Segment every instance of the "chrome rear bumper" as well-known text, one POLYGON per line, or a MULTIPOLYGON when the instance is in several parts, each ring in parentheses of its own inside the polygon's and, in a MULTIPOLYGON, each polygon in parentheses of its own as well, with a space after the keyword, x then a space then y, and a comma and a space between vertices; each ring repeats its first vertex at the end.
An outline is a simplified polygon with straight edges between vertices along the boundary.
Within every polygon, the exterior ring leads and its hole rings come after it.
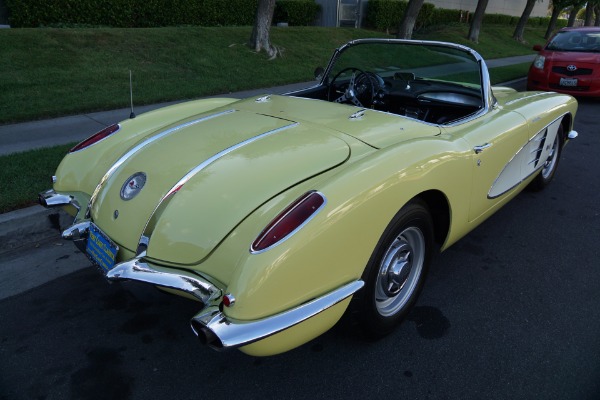
MULTIPOLYGON (((109 281, 123 281, 130 280, 179 291, 191 295, 203 303, 203 309, 191 319, 191 327, 200 340, 212 348, 222 350, 245 346, 276 334, 299 324, 327 310, 351 296, 364 286, 364 282, 359 280, 348 283, 334 290, 297 307, 262 319, 246 321, 235 321, 230 319, 223 313, 222 296, 224 292, 208 279, 192 271, 155 265, 144 258, 146 254, 145 250, 135 258, 118 264, 105 274, 109 281)), ((85 254, 90 225, 90 220, 81 220, 62 232, 62 238, 73 241, 85 254)), ((79 206, 72 196, 56 193, 53 189, 39 194, 39 203, 46 207, 73 205, 79 210, 79 206)))
POLYGON ((332 307, 351 296, 364 286, 364 281, 359 280, 347 284, 323 296, 290 310, 262 319, 251 321, 233 321, 229 319, 216 307, 208 307, 192 318, 191 323, 192 329, 202 342, 217 350, 223 350, 245 346, 283 331, 301 323, 332 307))
POLYGON ((180 291, 191 295, 204 303, 204 308, 191 319, 191 326, 193 331, 203 343, 217 350, 222 350, 244 346, 268 337, 292 327, 330 308, 349 297, 364 286, 364 282, 359 280, 345 285, 322 296, 295 308, 263 319, 248 321, 232 321, 222 311, 221 298, 223 291, 202 277, 192 272, 157 266, 145 261, 142 256, 119 264, 105 274, 109 280, 114 281, 131 280, 180 291))
POLYGON ((330 308, 349 297, 364 286, 363 280, 352 282, 293 309, 262 319, 250 321, 234 321, 228 318, 222 311, 221 299, 223 291, 199 275, 191 272, 153 265, 144 259, 143 254, 133 259, 119 264, 106 273, 106 277, 112 281, 131 280, 180 291, 192 295, 203 303, 204 307, 191 321, 191 328, 201 341, 214 349, 221 350, 244 346, 265 338, 292 327, 330 308))

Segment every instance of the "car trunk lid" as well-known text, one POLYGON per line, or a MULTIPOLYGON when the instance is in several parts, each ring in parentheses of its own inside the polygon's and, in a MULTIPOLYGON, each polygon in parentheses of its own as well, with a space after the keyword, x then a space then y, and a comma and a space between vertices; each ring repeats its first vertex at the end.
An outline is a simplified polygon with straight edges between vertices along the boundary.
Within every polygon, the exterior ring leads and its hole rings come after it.
POLYGON ((100 191, 92 209, 92 216, 98 224, 115 242, 130 249, 135 249, 143 232, 151 236, 148 256, 182 264, 197 262, 207 256, 218 243, 245 217, 268 199, 299 182, 344 162, 350 155, 348 144, 334 136, 321 131, 309 130, 292 120, 267 116, 245 111, 233 110, 212 117, 197 117, 182 121, 146 139, 143 148, 128 157, 109 178, 100 191), (122 188, 127 185, 131 177, 141 172, 145 174, 147 180, 138 195, 127 201, 121 198, 122 188), (153 242, 162 244, 153 248, 153 242), (146 227, 148 220, 153 226, 146 227))

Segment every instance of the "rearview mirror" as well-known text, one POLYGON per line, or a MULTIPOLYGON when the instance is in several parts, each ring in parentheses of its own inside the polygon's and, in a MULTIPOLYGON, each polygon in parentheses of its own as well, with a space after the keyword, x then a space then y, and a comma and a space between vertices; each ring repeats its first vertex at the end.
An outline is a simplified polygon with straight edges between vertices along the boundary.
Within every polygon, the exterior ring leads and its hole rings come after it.
POLYGON ((314 74, 315 80, 320 81, 322 78, 325 71, 323 67, 317 67, 314 72, 314 74))
POLYGON ((533 50, 535 51, 539 51, 538 52, 542 50, 542 46, 538 44, 537 44, 533 46, 533 50))
POLYGON ((415 74, 411 72, 396 72, 394 75, 394 80, 400 80, 408 82, 416 80, 415 79, 415 74))

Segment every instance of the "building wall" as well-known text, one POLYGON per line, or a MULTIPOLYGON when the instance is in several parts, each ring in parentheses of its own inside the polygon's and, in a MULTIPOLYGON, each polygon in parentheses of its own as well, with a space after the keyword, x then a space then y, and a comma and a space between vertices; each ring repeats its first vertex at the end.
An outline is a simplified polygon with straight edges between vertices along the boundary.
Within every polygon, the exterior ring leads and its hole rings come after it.
MULTIPOLYGON (((486 10, 486 14, 502 14, 520 17, 526 5, 526 0, 489 0, 486 10)), ((338 26, 338 4, 339 0, 316 0, 317 3, 321 5, 322 10, 316 22, 317 25, 322 26, 333 27, 338 26)), ((478 0, 425 0, 425 2, 433 4, 436 8, 455 9, 465 10, 474 13, 478 0)), ((530 17, 543 17, 548 16, 548 10, 549 0, 538 0, 535 5, 530 17)), ((361 20, 358 25, 363 27, 367 9, 368 0, 357 0, 361 10, 361 20)))
POLYGON ((316 0, 316 4, 317 3, 321 5, 321 10, 320 14, 317 19, 316 25, 320 26, 331 27, 337 27, 337 12, 338 0, 316 0))
MULTIPOLYGON (((486 14, 501 14, 517 16, 521 16, 526 4, 526 0, 489 0, 486 10, 486 14)), ((472 12, 474 12, 478 2, 477 0, 425 0, 426 3, 430 3, 434 5, 438 8, 466 10, 472 12)), ((549 0, 543 0, 541 1, 537 1, 531 14, 531 17, 544 17, 548 15, 549 0)))

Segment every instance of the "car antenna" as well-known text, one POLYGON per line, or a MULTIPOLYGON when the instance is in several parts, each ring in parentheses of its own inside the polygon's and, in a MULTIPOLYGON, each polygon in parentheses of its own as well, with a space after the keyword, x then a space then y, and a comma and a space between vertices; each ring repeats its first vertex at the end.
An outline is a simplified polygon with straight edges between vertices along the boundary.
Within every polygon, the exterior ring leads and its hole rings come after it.
POLYGON ((129 70, 130 90, 130 98, 131 112, 129 118, 132 119, 136 117, 135 113, 134 112, 133 104, 132 85, 132 72, 133 71, 129 70))

